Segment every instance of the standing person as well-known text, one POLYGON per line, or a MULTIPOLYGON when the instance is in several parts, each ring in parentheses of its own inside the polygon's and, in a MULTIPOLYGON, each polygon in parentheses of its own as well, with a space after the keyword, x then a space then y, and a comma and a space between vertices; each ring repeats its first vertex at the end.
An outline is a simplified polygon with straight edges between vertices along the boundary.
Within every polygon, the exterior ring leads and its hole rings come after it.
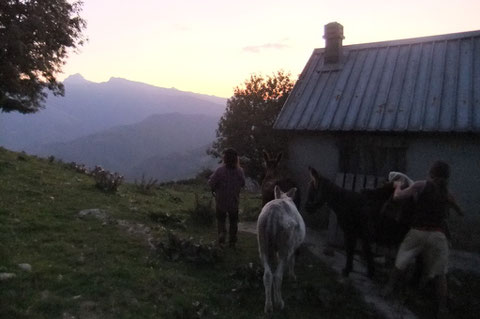
POLYGON ((415 202, 414 206, 412 227, 405 237, 399 248, 396 258, 394 270, 383 294, 389 295, 407 267, 418 255, 422 256, 424 271, 427 279, 433 279, 435 284, 435 292, 437 299, 437 317, 446 316, 447 312, 446 302, 447 298, 447 284, 446 277, 449 251, 447 238, 445 234, 445 222, 450 204, 450 197, 447 186, 450 175, 450 168, 448 164, 442 161, 436 161, 430 169, 428 179, 417 181, 402 190, 402 182, 394 182, 395 188, 393 201, 399 201, 404 199, 413 198, 415 202))
POLYGON ((216 212, 218 235, 218 242, 221 247, 225 244, 227 230, 226 227, 226 219, 228 214, 229 224, 229 245, 234 248, 237 240, 239 200, 240 191, 245 185, 245 178, 243 170, 240 166, 237 152, 231 148, 227 148, 223 154, 223 165, 217 168, 208 181, 210 187, 215 198, 216 206, 216 212))

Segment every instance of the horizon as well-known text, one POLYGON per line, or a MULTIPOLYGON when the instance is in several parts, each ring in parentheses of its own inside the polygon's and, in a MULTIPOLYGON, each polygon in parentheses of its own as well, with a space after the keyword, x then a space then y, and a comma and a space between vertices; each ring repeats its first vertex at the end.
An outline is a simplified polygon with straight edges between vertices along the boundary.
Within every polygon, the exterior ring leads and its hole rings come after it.
POLYGON ((62 80, 63 83, 68 80, 73 81, 77 80, 79 77, 84 81, 85 81, 96 84, 101 84, 110 82, 117 79, 127 81, 129 82, 142 84, 152 86, 158 88, 169 90, 173 90, 185 93, 189 93, 214 97, 224 99, 229 99, 227 98, 218 96, 199 92, 187 91, 182 90, 175 87, 164 87, 140 81, 132 80, 126 78, 120 77, 110 76, 107 80, 101 81, 98 82, 86 79, 81 73, 77 73, 69 75, 62 80))
POLYGON ((234 88, 242 85, 253 74, 270 75, 280 70, 290 73, 295 81, 315 48, 324 48, 323 29, 325 24, 335 21, 344 26, 345 45, 387 41, 480 30, 480 20, 476 17, 480 9, 480 1, 460 0, 454 4, 449 1, 420 1, 407 0, 401 3, 370 0, 359 3, 355 1, 334 2, 305 0, 294 3, 269 0, 260 1, 246 0, 241 6, 227 1, 211 0, 200 3, 191 0, 173 1, 144 0, 140 5, 128 1, 108 0, 84 0, 82 16, 87 22, 85 34, 90 40, 76 53, 72 53, 58 78, 62 81, 71 75, 79 73, 88 81, 98 83, 106 82, 113 78, 120 78, 164 88, 174 88, 181 91, 227 98, 232 97, 234 88))

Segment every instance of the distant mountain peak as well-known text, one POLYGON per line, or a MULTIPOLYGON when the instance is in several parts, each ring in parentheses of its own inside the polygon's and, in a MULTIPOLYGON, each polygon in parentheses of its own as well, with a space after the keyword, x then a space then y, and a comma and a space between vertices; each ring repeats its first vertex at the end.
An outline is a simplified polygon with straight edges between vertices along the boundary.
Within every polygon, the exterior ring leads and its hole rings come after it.
POLYGON ((77 73, 72 75, 71 75, 67 77, 64 81, 64 82, 73 83, 83 83, 88 81, 79 73, 77 73))
MULTIPOLYGON (((113 77, 113 76, 106 82, 134 82, 134 83, 137 81, 133 81, 126 79, 118 77, 113 77)), ((142 82, 137 82, 140 83, 142 82)))

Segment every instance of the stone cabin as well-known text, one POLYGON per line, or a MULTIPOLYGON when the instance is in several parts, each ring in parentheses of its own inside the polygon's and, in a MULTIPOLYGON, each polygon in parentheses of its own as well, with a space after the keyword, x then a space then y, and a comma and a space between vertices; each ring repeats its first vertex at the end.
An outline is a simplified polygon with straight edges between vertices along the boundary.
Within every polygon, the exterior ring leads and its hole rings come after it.
POLYGON ((476 216, 480 211, 480 189, 479 184, 480 156, 480 30, 476 31, 417 38, 342 46, 343 26, 335 22, 325 25, 325 48, 315 49, 277 118, 273 128, 284 131, 289 137, 288 153, 288 165, 300 186, 306 187, 309 179, 307 166, 312 166, 325 176, 343 186, 357 189, 367 186, 374 186, 392 170, 404 172, 415 180, 425 178, 431 164, 438 159, 447 161, 453 169, 449 188, 467 215, 476 216))

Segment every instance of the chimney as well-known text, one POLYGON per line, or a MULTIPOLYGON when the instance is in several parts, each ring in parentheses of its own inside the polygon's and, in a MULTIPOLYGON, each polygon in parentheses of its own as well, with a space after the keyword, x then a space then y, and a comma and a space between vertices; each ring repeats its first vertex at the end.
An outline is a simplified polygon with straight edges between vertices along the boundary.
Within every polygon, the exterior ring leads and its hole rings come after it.
POLYGON ((326 64, 332 64, 340 62, 342 54, 342 40, 344 39, 343 32, 343 26, 336 22, 332 22, 324 26, 324 38, 326 42, 325 46, 324 57, 326 64))

